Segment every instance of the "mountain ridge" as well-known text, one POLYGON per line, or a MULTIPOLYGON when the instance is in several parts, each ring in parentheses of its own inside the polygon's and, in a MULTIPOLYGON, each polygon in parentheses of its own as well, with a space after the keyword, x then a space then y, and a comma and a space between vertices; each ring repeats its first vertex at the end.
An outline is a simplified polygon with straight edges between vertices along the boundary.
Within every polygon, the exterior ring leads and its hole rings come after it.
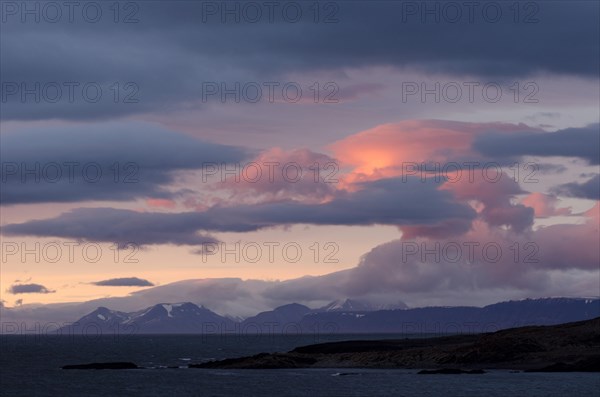
POLYGON ((600 316, 600 298, 542 298, 500 302, 482 307, 468 306, 433 306, 429 307, 367 311, 363 310, 325 310, 321 308, 313 309, 297 303, 286 304, 269 311, 264 311, 240 321, 236 321, 227 316, 220 315, 203 306, 189 302, 169 303, 160 303, 138 311, 127 313, 100 307, 73 323, 59 329, 58 333, 76 334, 82 332, 137 334, 187 333, 200 334, 262 333, 266 334, 305 333, 409 333, 442 334, 490 332, 519 326, 538 325, 549 325, 586 320, 600 316))

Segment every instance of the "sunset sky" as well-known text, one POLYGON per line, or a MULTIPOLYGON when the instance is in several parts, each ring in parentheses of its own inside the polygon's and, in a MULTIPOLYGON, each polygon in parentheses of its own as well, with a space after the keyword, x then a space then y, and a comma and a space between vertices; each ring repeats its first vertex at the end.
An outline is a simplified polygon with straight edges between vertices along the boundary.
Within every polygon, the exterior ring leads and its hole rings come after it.
MULTIPOLYGON (((549 296, 599 296, 600 149, 599 4, 591 1, 535 2, 537 9, 522 7, 517 15, 507 2, 495 2, 502 14, 494 19, 481 6, 455 20, 442 8, 423 14, 419 2, 276 2, 272 13, 258 2, 253 10, 238 2, 141 1, 119 4, 119 13, 104 3, 97 21, 78 8, 53 23, 54 10, 34 16, 3 4, 0 41, 1 111, 0 153, 2 157, 1 207, 2 245, 0 292, 4 307, 85 301, 140 294, 180 280, 239 279, 206 281, 192 293, 194 301, 232 312, 246 300, 252 309, 297 301, 311 305, 344 297, 406 303, 410 306, 467 304, 478 305, 509 299, 549 296)), ((192 292, 174 287, 144 296, 172 301, 189 300, 192 292)))

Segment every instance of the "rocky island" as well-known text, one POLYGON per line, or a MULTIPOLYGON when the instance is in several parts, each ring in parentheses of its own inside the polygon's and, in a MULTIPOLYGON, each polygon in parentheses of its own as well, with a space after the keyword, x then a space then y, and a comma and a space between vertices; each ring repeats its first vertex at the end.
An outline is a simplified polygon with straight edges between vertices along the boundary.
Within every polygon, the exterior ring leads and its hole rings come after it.
POLYGON ((191 368, 250 369, 283 368, 393 368, 444 369, 436 371, 425 371, 421 373, 483 373, 482 368, 553 372, 579 371, 584 372, 600 372, 600 317, 591 320, 548 326, 532 326, 508 329, 491 333, 449 336, 432 338, 389 340, 358 340, 318 344, 300 347, 285 353, 263 353, 251 356, 188 365, 191 368))

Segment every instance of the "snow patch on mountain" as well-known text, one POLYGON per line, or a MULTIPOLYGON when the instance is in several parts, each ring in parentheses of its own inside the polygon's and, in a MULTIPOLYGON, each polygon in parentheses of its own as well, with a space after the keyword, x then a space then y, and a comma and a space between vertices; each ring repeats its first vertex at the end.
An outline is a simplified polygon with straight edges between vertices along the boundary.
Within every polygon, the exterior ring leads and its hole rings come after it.
POLYGON ((162 306, 167 312, 168 317, 173 317, 171 313, 173 308, 173 305, 169 304, 162 304, 162 306))

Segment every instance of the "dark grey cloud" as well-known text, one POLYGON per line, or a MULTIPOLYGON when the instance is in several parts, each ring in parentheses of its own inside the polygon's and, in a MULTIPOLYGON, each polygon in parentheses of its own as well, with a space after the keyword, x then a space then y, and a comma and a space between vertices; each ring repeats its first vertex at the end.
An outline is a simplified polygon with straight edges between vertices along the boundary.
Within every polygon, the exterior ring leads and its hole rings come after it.
POLYGON ((209 236, 197 234, 198 230, 204 226, 196 213, 180 213, 176 214, 141 212, 110 208, 80 208, 62 214, 54 218, 39 220, 34 220, 19 224, 7 225, 2 232, 8 235, 22 235, 35 236, 52 235, 59 237, 81 239, 89 241, 116 243, 125 248, 131 244, 142 245, 163 244, 186 245, 198 245, 217 242, 217 240, 209 236))
POLYGON ((163 213, 141 212, 108 208, 79 208, 49 219, 33 220, 18 224, 5 225, 2 232, 6 235, 50 236, 101 242, 116 242, 125 246, 130 242, 140 245, 155 244, 198 245, 217 241, 204 233, 211 232, 247 232, 275 226, 295 224, 336 225, 437 225, 453 221, 455 231, 462 232, 467 231, 476 214, 472 208, 455 200, 451 192, 438 189, 439 184, 430 180, 424 184, 419 178, 409 178, 404 182, 400 177, 361 184, 362 190, 353 193, 343 192, 331 201, 323 204, 304 204, 292 201, 225 207, 217 205, 203 212, 163 213))
POLYGON ((2 160, 0 201, 3 205, 48 202, 73 202, 91 200, 127 201, 138 198, 171 198, 175 195, 164 187, 173 181, 173 172, 180 170, 201 169, 204 163, 224 163, 237 162, 251 155, 248 151, 235 147, 205 142, 183 134, 170 131, 146 123, 103 123, 96 125, 39 128, 2 134, 0 152, 2 160))
POLYGON ((591 164, 600 164, 600 124, 593 124, 582 128, 568 128, 552 132, 524 132, 511 134, 501 133, 488 133, 476 138, 474 144, 474 148, 484 155, 494 158, 514 158, 527 155, 540 156, 553 156, 576 157, 584 159, 591 164))
MULTIPOLYGON (((71 104, 63 100, 56 103, 21 101, 19 95, 11 96, 3 105, 2 119, 94 119, 170 110, 182 106, 204 106, 195 102, 201 98, 202 81, 276 81, 289 72, 341 69, 350 67, 387 66, 466 76, 481 76, 502 80, 544 72, 597 78, 600 66, 598 58, 599 38, 597 18, 598 2, 579 2, 575 5, 558 1, 530 2, 534 8, 527 8, 521 3, 519 15, 515 16, 511 2, 476 2, 472 22, 467 7, 461 6, 461 21, 450 23, 442 11, 440 23, 430 17, 423 23, 420 9, 414 14, 408 14, 407 3, 422 8, 427 2, 357 1, 328 3, 338 5, 334 23, 315 23, 309 2, 302 2, 303 16, 298 23, 288 23, 280 16, 284 2, 279 2, 274 23, 268 23, 266 10, 260 23, 221 23, 220 15, 203 20, 205 2, 137 2, 139 23, 113 23, 112 17, 103 18, 99 23, 21 23, 18 15, 3 23, 1 67, 4 82, 79 82, 78 95, 71 104), (101 85, 103 95, 96 104, 80 98, 81 87, 89 81, 101 85), (132 91, 122 89, 125 82, 134 82, 137 88, 137 103, 123 103, 123 96, 132 91), (483 16, 487 3, 501 6, 500 21, 490 22, 496 9, 483 16), (121 83, 120 96, 115 102, 113 87, 115 82, 121 83), (530 24, 524 21, 533 14, 530 24)), ((430 2, 429 7, 442 7, 443 2, 430 2)), ((321 10, 321 19, 331 10, 321 10)), ((215 2, 221 7, 225 2, 215 2)))
POLYGON ((460 219, 471 221, 476 213, 467 205, 456 202, 449 191, 438 190, 439 184, 430 180, 425 183, 418 178, 390 178, 359 184, 361 190, 353 193, 342 192, 333 200, 324 204, 308 205, 292 202, 271 203, 223 208, 216 207, 207 212, 218 222, 226 220, 232 223, 241 222, 246 224, 261 225, 294 224, 298 223, 340 225, 361 225, 384 224, 392 225, 413 224, 435 224, 448 219, 460 219))
POLYGON ((582 183, 573 182, 565 184, 560 185, 552 189, 552 192, 557 195, 587 199, 600 200, 600 174, 599 174, 582 183))
POLYGON ((97 286, 143 286, 141 287, 148 286, 154 286, 154 284, 146 279, 142 279, 135 277, 128 277, 124 278, 116 278, 104 280, 90 283, 97 286))
POLYGON ((15 284, 10 287, 7 291, 9 293, 14 294, 37 293, 47 294, 48 293, 54 293, 55 291, 49 289, 43 285, 37 284, 31 283, 33 284, 15 284))

